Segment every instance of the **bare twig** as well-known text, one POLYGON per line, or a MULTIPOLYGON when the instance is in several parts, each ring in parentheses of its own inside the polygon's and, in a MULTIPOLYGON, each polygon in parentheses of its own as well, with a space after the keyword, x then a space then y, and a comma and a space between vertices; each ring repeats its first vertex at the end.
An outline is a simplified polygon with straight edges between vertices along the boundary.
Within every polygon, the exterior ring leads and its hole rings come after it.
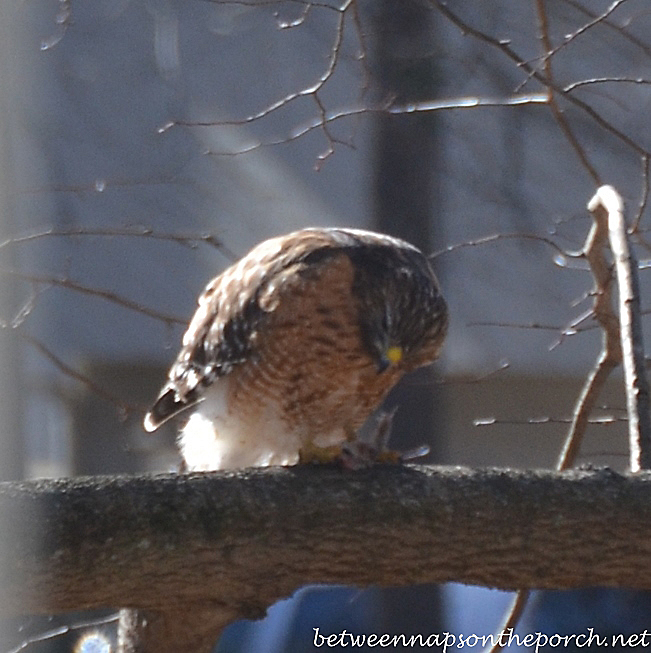
MULTIPOLYGON (((290 133, 277 138, 254 142, 236 149, 226 151, 210 150, 206 154, 213 156, 235 156, 255 151, 259 149, 290 143, 299 139, 310 133, 343 119, 366 115, 387 113, 394 115, 443 111, 499 107, 521 107, 535 105, 546 105, 548 101, 546 93, 529 93, 502 97, 466 96, 416 102, 405 105, 386 104, 378 106, 362 105, 322 112, 316 117, 298 126, 290 133)), ((195 127, 209 127, 240 126, 264 116, 256 114, 243 119, 211 121, 176 121, 161 127, 161 132, 176 126, 195 127)))
POLYGON ((367 37, 360 13, 358 2, 352 3, 352 19, 359 45, 359 51, 357 57, 361 65, 363 73, 363 81, 361 87, 361 96, 363 99, 370 87, 372 74, 368 54, 367 37))
POLYGON ((43 230, 8 238, 0 243, 0 249, 13 245, 27 243, 46 238, 66 237, 106 237, 110 238, 119 237, 142 238, 169 241, 194 249, 201 244, 206 244, 219 250, 231 260, 236 260, 237 256, 220 240, 214 235, 209 233, 195 234, 184 234, 168 232, 157 232, 149 227, 130 226, 113 228, 109 227, 99 227, 80 226, 63 229, 48 228, 43 230))
POLYGON ((640 200, 638 206, 638 210, 634 219, 633 224, 628 233, 635 233, 639 230, 640 224, 648 202, 649 194, 649 173, 650 157, 645 155, 642 159, 642 190, 640 200))
POLYGON ((470 96, 415 102, 404 105, 397 105, 386 108, 370 109, 373 111, 386 112, 396 115, 415 113, 426 113, 441 110, 473 109, 480 107, 514 107, 532 105, 546 105, 548 101, 547 95, 540 93, 522 93, 500 98, 495 98, 483 96, 470 96))
POLYGON ((602 349, 595 365, 586 380, 576 405, 572 423, 562 452, 556 467, 560 471, 571 467, 574 463, 589 420, 589 416, 594 407, 599 394, 610 373, 621 361, 621 352, 618 321, 612 306, 612 272, 606 257, 606 250, 608 242, 608 227, 606 221, 593 214, 594 221, 585 243, 583 253, 589 264, 595 281, 592 312, 602 328, 602 349))
POLYGON ((167 314, 145 306, 139 303, 116 294, 110 291, 87 286, 64 277, 31 275, 9 270, 0 270, 0 274, 11 276, 15 278, 35 284, 41 284, 47 286, 56 286, 61 287, 104 299, 129 309, 162 321, 168 324, 179 324, 187 327, 187 320, 180 317, 167 314))
POLYGON ((553 240, 547 237, 536 234, 516 233, 498 233, 478 238, 473 240, 469 240, 447 246, 428 255, 428 258, 432 260, 444 254, 450 253, 460 249, 480 246, 505 240, 530 240, 540 242, 552 248, 561 259, 573 258, 578 259, 582 259, 584 255, 583 251, 573 252, 565 250, 561 247, 553 240))
POLYGON ((601 186, 587 207, 596 216, 596 220, 607 222, 611 249, 613 253, 618 284, 621 349, 625 378, 628 414, 631 471, 635 472, 651 468, 651 415, 649 411, 649 388, 646 376, 642 326, 640 316, 639 293, 639 283, 635 258, 628 244, 622 199, 612 186, 601 186))
MULTIPOLYGON (((540 425, 550 424, 554 425, 559 424, 570 424, 574 421, 572 417, 559 417, 539 416, 520 420, 514 419, 503 419, 495 417, 482 417, 473 419, 473 425, 482 427, 487 426, 520 425, 529 425, 533 424, 540 425)), ((611 425, 620 422, 627 422, 629 418, 613 415, 608 415, 599 417, 592 417, 587 420, 588 424, 595 425, 611 425)))
POLYGON ((42 40, 40 47, 41 51, 49 50, 58 44, 62 40, 70 26, 73 24, 72 7, 72 0, 59 0, 57 14, 55 19, 56 31, 47 38, 42 40))
MULTIPOLYGON (((244 125, 259 121, 302 98, 312 98, 317 108, 318 117, 309 130, 317 128, 322 130, 326 138, 328 145, 325 151, 319 155, 319 162, 326 159, 333 153, 335 144, 345 144, 333 136, 328 127, 330 120, 320 97, 321 92, 334 75, 340 60, 348 11, 355 4, 355 0, 343 0, 341 7, 330 6, 329 8, 337 11, 338 15, 333 44, 330 48, 326 65, 324 69, 313 84, 294 92, 288 94, 258 111, 240 120, 230 121, 222 121, 192 122, 177 120, 171 121, 159 128, 158 132, 163 133, 176 126, 189 126, 193 127, 225 125, 244 125)), ((256 149, 263 144, 258 143, 237 153, 239 154, 256 149)), ((294 139, 285 139, 278 143, 283 143, 294 139)), ((218 154, 212 151, 207 154, 218 154)), ((353 24, 356 16, 353 16, 353 24)))
MULTIPOLYGON (((67 376, 79 382, 88 388, 92 392, 115 406, 121 419, 125 419, 128 415, 134 411, 138 411, 143 412, 143 407, 128 403, 116 396, 110 393, 98 385, 90 378, 66 363, 38 339, 28 334, 19 328, 14 328, 13 332, 36 349, 67 376)), ((9 325, 1 324, 0 328, 5 328, 9 325)))
MULTIPOLYGON (((601 20, 600 23, 614 31, 642 50, 647 56, 651 57, 651 47, 640 39, 625 30, 624 27, 617 24, 606 18, 605 20, 601 20)), ((568 5, 587 16, 593 19, 596 19, 600 16, 586 7, 577 0, 562 0, 568 5)))
POLYGON ((434 7, 462 31, 499 50, 518 65, 526 73, 563 97, 570 103, 585 113, 591 118, 602 128, 625 144, 640 156, 650 154, 647 150, 604 118, 591 106, 579 98, 565 92, 563 87, 536 70, 533 66, 519 55, 511 46, 509 41, 494 37, 471 25, 450 9, 445 0, 427 0, 434 7))
MULTIPOLYGON (((545 79, 545 83, 549 93, 549 105, 553 115, 561 130, 596 185, 600 183, 599 174, 590 161, 584 149, 573 132, 565 115, 558 106, 553 87, 555 86, 552 65, 552 56, 555 51, 551 42, 547 15, 545 7, 545 0, 536 0, 536 6, 540 28, 540 38, 546 55, 543 60, 543 67, 545 79)), ((616 4, 626 0, 616 0, 616 4)), ((577 31, 571 38, 575 37, 578 33, 577 31)))
POLYGON ((511 604, 505 612, 502 624, 495 634, 494 642, 490 649, 490 653, 496 653, 504 648, 507 642, 504 639, 502 635, 513 631, 517 626, 527 606, 531 591, 522 589, 515 592, 513 596, 511 604))
MULTIPOLYGON (((103 618, 93 619, 60 626, 39 634, 27 637, 17 646, 5 653, 19 653, 31 647, 35 644, 52 640, 63 635, 65 635, 77 630, 93 629, 98 627, 107 625, 118 621, 118 614, 116 613, 103 618)), ((74 650, 82 652, 86 649, 79 648, 74 650)))
POLYGON ((642 78, 622 77, 602 77, 598 78, 592 78, 581 80, 568 84, 564 88, 565 93, 569 93, 579 88, 592 85, 610 83, 627 83, 641 85, 651 85, 651 80, 642 78))
MULTIPOLYGON (((247 7, 276 6, 283 3, 283 0, 201 0, 204 2, 212 4, 242 6, 247 7)), ((338 12, 342 9, 334 3, 321 2, 310 0, 285 0, 289 3, 301 6, 305 6, 328 10, 338 12)))
POLYGON ((522 323, 499 321, 475 321, 466 323, 466 326, 473 327, 479 326, 486 327, 496 327, 522 329, 530 329, 550 331, 562 331, 565 329, 557 325, 543 324, 535 322, 522 323))
MULTIPOLYGON (((545 61, 549 59, 566 46, 578 37, 582 35, 595 26, 603 22, 607 21, 608 18, 617 8, 629 0, 614 0, 610 6, 602 13, 598 15, 594 15, 590 21, 566 36, 560 44, 554 47, 549 47, 543 59, 545 61)), ((542 4, 539 0, 535 0, 539 6, 542 4)), ((542 38, 548 40, 547 34, 542 38)), ((539 18, 540 20, 540 11, 539 18)))
POLYGON ((298 17, 290 20, 284 20, 278 19, 277 23, 280 30, 281 29, 292 29, 300 26, 304 24, 314 6, 310 3, 306 2, 303 6, 301 11, 298 17))
MULTIPOLYGON (((467 378, 459 379, 455 379, 454 385, 468 385, 477 384, 495 376, 499 373, 509 369, 511 364, 508 360, 503 359, 494 367, 483 373, 467 378)), ((449 385, 449 381, 444 380, 439 382, 440 385, 449 385)))

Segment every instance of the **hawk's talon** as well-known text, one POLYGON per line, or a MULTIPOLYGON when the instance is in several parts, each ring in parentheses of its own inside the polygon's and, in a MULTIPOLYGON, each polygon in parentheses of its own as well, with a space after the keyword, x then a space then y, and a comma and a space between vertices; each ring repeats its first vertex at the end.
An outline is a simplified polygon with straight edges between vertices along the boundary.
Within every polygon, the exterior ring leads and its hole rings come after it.
POLYGON ((401 462, 401 457, 399 452, 384 450, 379 450, 372 445, 358 440, 352 443, 347 443, 343 446, 339 461, 344 468, 354 470, 371 467, 376 464, 397 464, 401 462))
POLYGON ((326 464, 335 462, 339 460, 342 454, 342 447, 338 445, 333 445, 324 447, 320 447, 309 443, 299 449, 299 464, 326 464))
POLYGON ((430 450, 428 444, 403 452, 395 451, 388 448, 388 442, 396 409, 379 413, 374 427, 364 439, 358 436, 354 440, 344 443, 341 448, 340 462, 346 469, 358 469, 368 467, 377 464, 403 464, 408 461, 427 455, 430 450))
POLYGON ((403 462, 402 455, 399 451, 387 450, 378 453, 376 460, 378 463, 393 464, 398 464, 403 462))

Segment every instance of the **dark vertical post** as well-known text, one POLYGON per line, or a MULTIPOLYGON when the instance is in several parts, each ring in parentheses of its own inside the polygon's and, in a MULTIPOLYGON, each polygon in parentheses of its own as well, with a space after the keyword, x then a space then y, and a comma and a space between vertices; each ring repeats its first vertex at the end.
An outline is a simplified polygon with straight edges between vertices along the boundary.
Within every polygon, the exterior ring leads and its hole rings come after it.
MULTIPOLYGON (((373 223, 377 230, 403 238, 427 252, 434 246, 436 235, 437 170, 440 157, 437 135, 437 117, 433 114, 416 113, 399 115, 379 113, 376 118, 373 148, 373 223)), ((379 102, 391 102, 391 107, 436 97, 436 42, 432 11, 423 4, 406 0, 381 0, 374 8, 374 46, 372 58, 372 71, 379 102)), ((387 400, 387 406, 398 406, 394 421, 391 445, 400 450, 428 443, 436 460, 436 435, 443 427, 441 408, 432 370, 427 368, 418 371, 396 387, 387 400)), ((383 625, 389 632, 440 632, 440 594, 435 588, 421 587, 390 590, 381 592, 381 601, 385 612, 383 625)))
MULTIPOLYGON (((376 118, 373 159, 373 225, 379 230, 405 239, 427 252, 436 244, 437 216, 435 210, 437 195, 437 170, 440 166, 441 153, 437 137, 437 118, 434 114, 417 113, 397 115, 378 113, 376 118)), ((437 76, 435 55, 436 45, 432 13, 426 6, 410 1, 381 0, 375 16, 375 43, 372 68, 380 102, 393 97, 393 107, 436 97, 437 76)), ((394 433, 400 434, 400 446, 429 443, 435 452, 436 442, 432 437, 441 426, 441 414, 431 370, 422 370, 396 389, 390 398, 390 403, 399 405, 394 424, 394 433)))

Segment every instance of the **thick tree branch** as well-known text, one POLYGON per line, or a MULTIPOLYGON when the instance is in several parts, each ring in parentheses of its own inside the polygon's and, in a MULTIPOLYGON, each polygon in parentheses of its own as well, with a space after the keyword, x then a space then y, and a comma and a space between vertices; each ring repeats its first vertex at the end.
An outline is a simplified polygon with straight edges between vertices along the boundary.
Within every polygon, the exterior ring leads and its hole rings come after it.
POLYGON ((303 466, 231 473, 98 478, 0 484, 0 610, 2 614, 47 613, 102 607, 129 607, 169 614, 183 606, 209 606, 229 619, 262 615, 268 605, 308 583, 343 583, 353 585, 400 585, 454 581, 503 588, 566 588, 593 585, 651 588, 651 473, 623 477, 609 470, 558 472, 383 466, 357 472, 303 466))

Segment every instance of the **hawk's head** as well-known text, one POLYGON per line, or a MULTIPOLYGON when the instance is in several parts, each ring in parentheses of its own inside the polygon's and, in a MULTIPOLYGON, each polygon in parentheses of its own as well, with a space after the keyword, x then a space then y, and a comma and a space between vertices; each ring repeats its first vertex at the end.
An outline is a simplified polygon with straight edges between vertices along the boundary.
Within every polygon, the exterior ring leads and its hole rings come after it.
POLYGON ((359 318, 364 344, 381 372, 391 365, 400 364, 406 371, 431 362, 437 357, 444 339, 447 327, 447 307, 442 295, 435 275, 427 259, 420 250, 406 242, 389 236, 349 229, 345 231, 351 241, 351 247, 347 251, 354 265, 355 273, 352 290, 359 303, 359 318))

